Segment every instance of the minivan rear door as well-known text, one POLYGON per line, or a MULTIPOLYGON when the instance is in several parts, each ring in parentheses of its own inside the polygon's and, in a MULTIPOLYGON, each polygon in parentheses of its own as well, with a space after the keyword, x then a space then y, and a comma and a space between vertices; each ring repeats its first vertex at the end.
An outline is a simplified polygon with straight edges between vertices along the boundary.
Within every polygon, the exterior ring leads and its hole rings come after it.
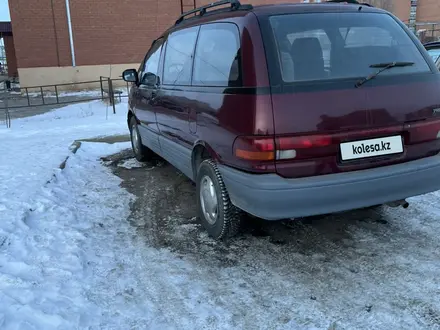
POLYGON ((404 161, 416 155, 408 153, 406 124, 435 118, 434 110, 440 106, 440 93, 434 92, 440 88, 438 73, 422 49, 396 19, 389 14, 372 9, 358 10, 359 6, 350 6, 338 12, 327 11, 296 14, 273 15, 262 20, 271 85, 277 150, 279 155, 276 165, 278 174, 287 177, 309 176, 361 169, 404 161), (393 62, 410 63, 402 66, 389 66, 393 62), (350 148, 352 155, 344 155, 344 148, 350 148), (354 149, 366 145, 370 151, 354 149), (391 146, 389 150, 375 150, 384 146, 391 146), (364 84, 358 83, 366 79, 364 84), (362 151, 360 156, 356 150, 362 151))

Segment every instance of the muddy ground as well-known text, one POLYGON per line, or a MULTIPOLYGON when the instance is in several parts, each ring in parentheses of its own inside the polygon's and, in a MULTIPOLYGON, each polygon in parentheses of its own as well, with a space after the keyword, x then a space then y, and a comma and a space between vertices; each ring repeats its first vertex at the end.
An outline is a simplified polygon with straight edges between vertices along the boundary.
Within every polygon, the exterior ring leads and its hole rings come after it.
MULTIPOLYGON (((338 323, 338 329, 425 329, 440 328, 440 214, 439 193, 413 198, 409 209, 392 209, 387 207, 359 210, 320 217, 281 222, 269 222, 249 217, 245 218, 243 231, 239 236, 226 242, 216 242, 208 237, 196 219, 195 185, 176 169, 160 158, 142 165, 135 161, 130 149, 121 153, 104 158, 104 163, 123 180, 122 186, 137 197, 131 206, 131 214, 128 220, 148 246, 170 250, 180 258, 190 262, 213 276, 210 280, 215 287, 220 287, 225 280, 221 275, 212 275, 212 269, 233 274, 234 289, 250 291, 256 309, 279 312, 279 324, 288 324, 292 319, 307 324, 308 320, 318 319, 333 320, 338 323), (289 308, 295 309, 301 316, 292 312, 289 308), (283 300, 282 295, 289 295, 288 299, 283 300)), ((245 314, 244 306, 231 306, 245 314)), ((223 284, 227 287, 233 284, 228 282, 223 284)), ((236 297, 240 301, 240 293, 236 297)))
MULTIPOLYGON (((168 247, 183 252, 188 252, 185 248, 197 243, 199 235, 203 231, 196 218, 196 207, 195 184, 174 167, 159 157, 152 161, 144 164, 137 163, 133 158, 132 150, 125 150, 124 152, 104 158, 112 168, 115 174, 123 179, 123 187, 133 194, 138 197, 135 203, 131 206, 132 214, 130 221, 155 247, 168 247), (181 227, 195 227, 192 231, 192 237, 179 235, 179 229, 181 227), (127 168, 122 164, 128 160, 135 166, 131 168, 127 168)), ((322 239, 325 238, 326 243, 338 243, 351 238, 345 233, 345 228, 350 225, 368 226, 370 230, 379 230, 388 224, 387 218, 382 215, 381 211, 386 206, 372 210, 356 210, 335 215, 321 216, 285 221, 266 221, 247 216, 243 217, 243 227, 238 239, 245 239, 249 236, 254 237, 262 237, 273 244, 292 246, 305 253, 311 249, 317 251, 322 249, 322 239)))

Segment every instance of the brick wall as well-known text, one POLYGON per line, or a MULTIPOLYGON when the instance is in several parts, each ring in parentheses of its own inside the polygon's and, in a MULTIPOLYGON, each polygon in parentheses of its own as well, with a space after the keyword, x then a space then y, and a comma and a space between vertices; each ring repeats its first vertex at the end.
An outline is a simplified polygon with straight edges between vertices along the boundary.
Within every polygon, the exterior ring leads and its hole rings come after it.
POLYGON ((12 26, 13 30, 18 66, 21 67, 46 66, 54 66, 58 65, 57 54, 55 46, 56 42, 54 34, 54 26, 53 24, 50 0, 15 0, 9 2, 12 26))
MULTIPOLYGON (((66 10, 65 1, 61 0, 52 0, 54 1, 43 0, 48 2, 48 4, 44 6, 50 13, 52 24, 52 31, 54 40, 53 44, 54 50, 57 56, 57 60, 55 66, 72 66, 72 61, 69 37, 66 10), (53 14, 52 11, 52 3, 53 5, 53 14)), ((26 0, 29 1, 42 1, 40 0, 26 0)), ((40 36, 43 38, 45 36, 40 36)))
POLYGON ((409 20, 411 6, 410 5, 410 1, 400 0, 394 0, 393 13, 401 20, 405 23, 407 24, 409 20))
POLYGON ((10 77, 14 77, 18 76, 17 63, 14 45, 14 41, 12 36, 3 36, 3 38, 5 49, 6 56, 7 60, 8 70, 8 74, 10 77))
MULTIPOLYGON (((213 1, 214 0, 70 0, 76 60, 76 65, 126 64, 140 62, 154 39, 170 26, 179 15, 182 9, 186 11, 213 1)), ((9 2, 18 64, 19 68, 70 66, 72 63, 66 15, 65 0, 14 0, 9 2)), ((425 21, 429 20, 440 21, 440 0, 419 0, 418 21, 425 21)), ((394 0, 394 11, 400 19, 407 21, 409 16, 409 0, 394 0)), ((251 3, 255 5, 274 3, 301 2, 301 0, 242 0, 243 3, 251 3)))
MULTIPOLYGON (((440 0, 418 0, 417 11, 417 15, 416 19, 418 23, 425 22, 440 22, 440 0)), ((385 6, 387 10, 390 6, 392 8, 392 12, 404 22, 408 23, 410 14, 411 6, 411 0, 364 0, 380 7, 381 1, 385 6)))
POLYGON ((440 22, 440 1, 438 0, 425 0, 421 1, 420 0, 418 1, 417 14, 417 22, 440 22))
MULTIPOLYGON (((244 4, 261 5, 281 3, 299 3, 303 1, 301 0, 240 0, 241 3, 244 4)), ((196 0, 196 5, 199 6, 205 5, 210 3, 214 1, 208 0, 196 0)))
MULTIPOLYGON (((75 49, 76 65, 119 64, 140 62, 154 39, 163 31, 168 28, 180 13, 181 9, 180 0, 70 0, 72 26, 75 49)), ((66 13, 65 0, 15 0, 10 2, 10 9, 18 63, 19 68, 62 66, 71 66, 72 62, 66 13)))
POLYGON ((160 35, 180 13, 180 5, 179 0, 98 0, 76 0, 71 2, 71 12, 77 65, 117 64, 141 62, 143 56, 150 46, 152 41, 160 35))

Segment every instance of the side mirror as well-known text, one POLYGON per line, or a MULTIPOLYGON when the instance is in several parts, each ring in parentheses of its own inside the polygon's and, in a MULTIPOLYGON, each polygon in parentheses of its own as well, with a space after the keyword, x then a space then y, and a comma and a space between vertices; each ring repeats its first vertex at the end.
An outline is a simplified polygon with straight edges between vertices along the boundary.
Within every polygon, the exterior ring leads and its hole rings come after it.
POLYGON ((132 82, 137 84, 138 82, 138 74, 136 70, 134 69, 126 69, 128 70, 123 71, 122 77, 124 81, 128 82, 132 82))
POLYGON ((150 86, 156 86, 159 82, 159 78, 156 74, 149 72, 147 72, 143 77, 141 83, 150 86))

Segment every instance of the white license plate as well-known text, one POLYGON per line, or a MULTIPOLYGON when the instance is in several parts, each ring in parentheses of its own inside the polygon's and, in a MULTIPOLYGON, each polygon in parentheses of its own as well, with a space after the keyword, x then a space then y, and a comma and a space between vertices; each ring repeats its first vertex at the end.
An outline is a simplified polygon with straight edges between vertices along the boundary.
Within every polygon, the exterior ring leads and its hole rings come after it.
POLYGON ((401 153, 403 152, 403 146, 401 136, 392 136, 388 137, 380 138, 358 141, 343 143, 341 143, 340 147, 342 160, 350 160, 371 157, 401 153))

